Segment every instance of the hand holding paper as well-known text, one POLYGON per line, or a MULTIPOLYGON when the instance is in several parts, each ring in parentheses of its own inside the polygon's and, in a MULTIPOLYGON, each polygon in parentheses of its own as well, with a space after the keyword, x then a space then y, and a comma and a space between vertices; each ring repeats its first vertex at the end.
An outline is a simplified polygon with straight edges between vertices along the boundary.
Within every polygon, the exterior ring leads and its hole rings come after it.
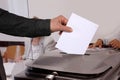
POLYGON ((81 55, 85 54, 86 51, 90 42, 92 39, 98 27, 98 25, 88 20, 77 15, 73 13, 72 14, 67 24, 67 26, 70 26, 73 30, 74 31, 70 33, 64 32, 63 32, 58 41, 56 45, 56 47, 62 51, 63 52, 65 52, 69 54, 83 54, 81 55))

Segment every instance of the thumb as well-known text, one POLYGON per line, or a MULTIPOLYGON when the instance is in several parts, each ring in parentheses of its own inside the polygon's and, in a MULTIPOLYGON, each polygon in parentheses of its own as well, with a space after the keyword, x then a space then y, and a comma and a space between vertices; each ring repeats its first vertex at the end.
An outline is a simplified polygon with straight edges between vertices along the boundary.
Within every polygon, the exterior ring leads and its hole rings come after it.
POLYGON ((71 28, 67 26, 63 26, 63 25, 59 28, 61 28, 61 31, 70 32, 72 32, 72 28, 71 28))
POLYGON ((102 45, 99 45, 99 48, 102 48, 102 45))

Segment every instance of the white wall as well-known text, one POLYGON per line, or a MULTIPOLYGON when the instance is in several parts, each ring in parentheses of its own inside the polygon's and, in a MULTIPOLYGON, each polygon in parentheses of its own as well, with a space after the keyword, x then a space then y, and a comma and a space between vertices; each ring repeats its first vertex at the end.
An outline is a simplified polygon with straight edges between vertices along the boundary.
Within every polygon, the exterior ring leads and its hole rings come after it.
POLYGON ((68 19, 70 15, 73 12, 92 21, 96 23, 100 26, 93 40, 94 41, 98 38, 103 38, 105 36, 109 35, 118 28, 120 27, 120 9, 119 11, 120 5, 119 6, 120 0, 28 0, 29 4, 29 16, 31 17, 36 16, 42 18, 52 18, 59 15, 63 15, 67 17, 68 19))
POLYGON ((28 17, 29 16, 28 12, 29 14, 28 9, 28 0, 8 0, 8 6, 9 12, 11 12, 21 16, 28 17))
POLYGON ((26 0, 0 0, 0 8, 2 8, 9 11, 9 12, 19 15, 23 16, 28 17, 29 13, 28 15, 28 1, 26 0))
POLYGON ((4 8, 2 9, 8 10, 8 0, 0 0, 0 8, 4 8))

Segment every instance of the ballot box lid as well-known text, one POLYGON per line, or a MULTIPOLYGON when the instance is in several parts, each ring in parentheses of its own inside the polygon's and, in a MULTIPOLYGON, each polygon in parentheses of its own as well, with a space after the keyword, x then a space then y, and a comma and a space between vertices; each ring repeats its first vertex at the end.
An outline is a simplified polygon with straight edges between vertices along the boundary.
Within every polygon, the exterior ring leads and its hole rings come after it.
POLYGON ((41 56, 33 62, 28 64, 25 64, 29 67, 41 69, 53 71, 62 72, 72 73, 81 74, 88 74, 86 75, 91 74, 89 75, 97 74, 101 74, 107 71, 116 67, 117 66, 119 66, 120 62, 120 51, 119 51, 108 49, 104 50, 98 51, 87 51, 85 55, 78 55, 62 53, 58 53, 54 52, 50 53, 50 52, 42 56, 41 56))

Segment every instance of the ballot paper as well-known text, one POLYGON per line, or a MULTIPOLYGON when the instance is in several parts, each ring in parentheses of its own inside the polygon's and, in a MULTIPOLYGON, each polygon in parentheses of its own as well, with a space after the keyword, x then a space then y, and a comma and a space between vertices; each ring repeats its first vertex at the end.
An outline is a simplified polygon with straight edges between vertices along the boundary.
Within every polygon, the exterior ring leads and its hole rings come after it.
POLYGON ((63 32, 60 37, 58 41, 57 42, 56 46, 54 46, 63 52, 70 54, 77 54, 84 55, 88 47, 88 46, 92 39, 94 35, 95 34, 98 27, 98 25, 89 20, 86 19, 82 17, 77 15, 78 14, 72 13, 68 21, 67 26, 71 27, 73 30, 71 33, 67 32, 63 32))

